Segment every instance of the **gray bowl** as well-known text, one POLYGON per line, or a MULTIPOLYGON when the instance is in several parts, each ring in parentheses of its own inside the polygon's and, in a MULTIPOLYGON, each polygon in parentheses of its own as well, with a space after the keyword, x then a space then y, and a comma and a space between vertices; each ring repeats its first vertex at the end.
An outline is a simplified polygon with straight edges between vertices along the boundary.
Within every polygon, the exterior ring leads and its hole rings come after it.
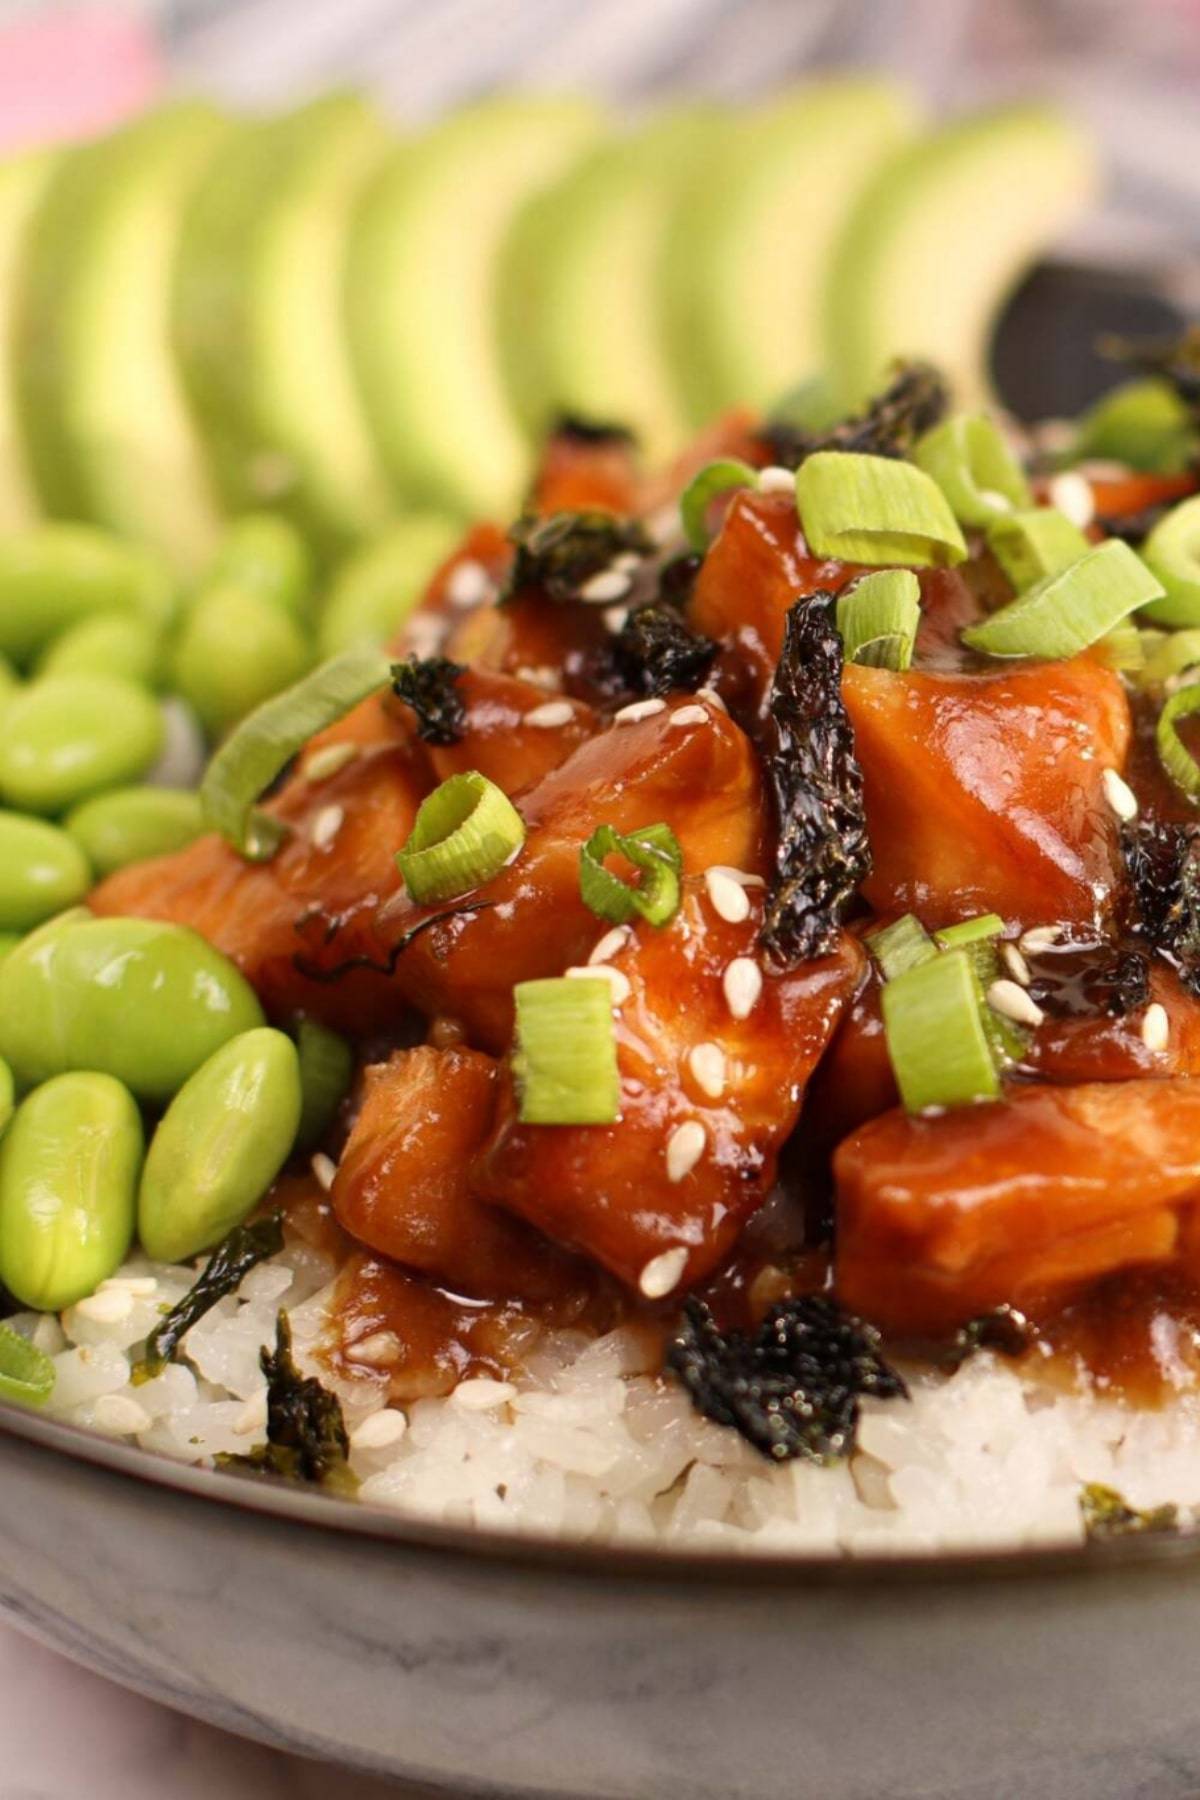
POLYGON ((310 1493, 178 1465, 32 1414, 0 1407, 0 1614, 92 1669, 181 1710, 271 1745, 466 1795, 627 1800, 1018 1800, 1191 1800, 1200 1790, 1200 1550, 1185 1540, 1142 1538, 1067 1552, 849 1562, 759 1559, 578 1548, 420 1524, 310 1493))

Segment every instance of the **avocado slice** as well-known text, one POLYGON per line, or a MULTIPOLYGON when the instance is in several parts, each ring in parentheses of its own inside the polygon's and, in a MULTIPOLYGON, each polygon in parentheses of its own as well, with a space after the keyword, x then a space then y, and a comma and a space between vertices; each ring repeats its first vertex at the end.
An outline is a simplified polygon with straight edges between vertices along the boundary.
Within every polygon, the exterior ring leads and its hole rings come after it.
POLYGON ((65 152, 30 225, 29 251, 18 296, 16 332, 19 404, 38 488, 47 510, 60 517, 86 518, 157 546, 185 571, 200 566, 215 541, 220 516, 201 446, 171 354, 169 323, 171 277, 183 202, 230 127, 217 110, 188 101, 146 116, 104 139, 65 152))
POLYGON ((384 521, 394 509, 354 380, 344 331, 343 292, 348 221, 358 194, 394 142, 374 107, 356 94, 335 92, 283 117, 259 122, 231 138, 212 164, 187 209, 175 279, 174 336, 186 387, 210 447, 214 475, 227 505, 234 511, 268 505, 289 515, 325 556, 334 556, 384 521))
POLYGON ((1088 138, 1057 111, 1041 105, 1019 105, 979 114, 948 125, 903 152, 871 185, 851 217, 838 246, 825 297, 831 376, 844 407, 862 403, 876 387, 896 356, 926 357, 947 372, 960 405, 977 405, 990 397, 987 357, 992 328, 1005 301, 1032 261, 1094 192, 1096 161, 1088 138))
POLYGON ((500 334, 511 391, 528 430, 539 438, 562 412, 620 423, 633 429, 651 461, 661 461, 680 447, 688 425, 671 360, 662 301, 662 263, 665 231, 681 190, 708 137, 722 132, 716 110, 695 108, 669 115, 621 140, 601 147, 552 189, 534 198, 515 222, 503 256, 499 302, 500 334))
POLYGON ((56 162, 55 154, 45 150, 30 152, 0 165, 0 532, 16 531, 37 521, 41 508, 20 425, 16 387, 15 298, 28 239, 28 226, 42 198, 56 162))
POLYGON ((738 404, 763 409, 785 391, 821 372, 826 362, 824 285, 839 232, 867 184, 917 129, 916 105, 909 93, 884 79, 845 77, 794 90, 709 132, 691 161, 688 179, 671 221, 663 265, 664 300, 674 369, 693 426, 702 426, 723 410, 738 404))
POLYGON ((464 109, 395 152, 365 196, 352 231, 347 292, 350 339, 362 393, 379 445, 402 495, 416 505, 467 515, 509 516, 519 503, 531 470, 531 450, 503 379, 495 313, 499 256, 511 222, 527 197, 554 181, 598 136, 602 119, 596 109, 583 101, 528 97, 482 101, 464 109))

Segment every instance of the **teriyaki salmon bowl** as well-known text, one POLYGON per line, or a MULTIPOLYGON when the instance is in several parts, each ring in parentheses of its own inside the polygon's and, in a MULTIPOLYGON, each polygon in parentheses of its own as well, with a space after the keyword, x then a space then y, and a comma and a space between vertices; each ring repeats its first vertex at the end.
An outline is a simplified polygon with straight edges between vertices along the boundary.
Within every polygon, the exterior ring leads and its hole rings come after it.
POLYGON ((952 407, 937 369, 909 362, 868 405, 829 424, 731 413, 666 472, 646 470, 622 429, 567 419, 548 439, 528 506, 511 526, 470 528, 386 649, 355 641, 241 718, 221 739, 195 790, 72 789, 71 732, 32 682, 5 704, 0 1047, 7 1091, 0 1151, 0 1392, 9 1401, 180 1461, 321 1489, 410 1519, 621 1545, 850 1556, 1074 1543, 1129 1533, 1186 1535, 1199 1508, 1200 929, 1195 808, 1200 789, 1200 494, 1193 456, 1197 353, 1192 339, 1154 352, 1154 380, 1179 411, 1155 468, 952 407))

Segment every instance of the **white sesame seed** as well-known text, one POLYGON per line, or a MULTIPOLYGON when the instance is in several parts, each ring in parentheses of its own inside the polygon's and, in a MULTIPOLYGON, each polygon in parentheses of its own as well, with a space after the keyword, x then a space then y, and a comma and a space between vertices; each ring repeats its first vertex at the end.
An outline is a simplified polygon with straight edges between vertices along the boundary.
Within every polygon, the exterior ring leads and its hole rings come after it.
POLYGON ((405 628, 405 643, 408 653, 421 659, 434 655, 442 643, 445 631, 443 620, 435 613, 419 612, 410 617, 405 628))
POLYGON ((135 1400, 122 1394, 107 1394, 97 1397, 93 1407, 93 1422, 98 1429, 116 1434, 127 1435, 145 1431, 151 1424, 150 1414, 135 1400))
POLYGON ((588 958, 589 966, 606 962, 623 948, 631 936, 628 926, 618 926, 606 933, 596 944, 588 958))
POLYGON ((493 584, 485 566, 477 560, 467 559, 457 564, 448 577, 445 587, 445 596, 449 603, 456 608, 467 608, 477 606, 490 597, 493 591, 493 584))
POLYGON ((689 1174, 704 1153, 707 1143, 707 1134, 702 1123, 697 1120, 687 1120, 676 1127, 669 1136, 666 1147, 666 1162, 668 1179, 673 1183, 679 1182, 689 1174))
POLYGON ((570 723, 574 716, 573 708, 568 700, 553 700, 537 706, 523 716, 524 725, 540 728, 556 728, 570 723))
POLYGON ((727 966, 723 975, 723 988, 727 1006, 734 1019, 741 1020, 747 1018, 761 995, 763 984, 762 972, 757 963, 750 957, 737 957, 727 966))
POLYGON ((251 1437, 265 1431, 267 1423, 267 1394, 265 1388, 249 1398, 233 1422, 231 1428, 232 1432, 238 1437, 251 1437))
POLYGON ((612 561, 611 567, 615 570, 626 573, 636 572, 640 567, 643 559, 639 552, 630 550, 620 553, 612 561))
POLYGON ((992 983, 987 991, 987 1002, 995 1012, 1017 1023, 1037 1027, 1044 1021, 1044 1013, 1022 987, 1012 980, 1001 979, 992 983))
POLYGON ((616 605, 606 608, 602 616, 605 627, 610 633, 615 634, 621 631, 630 615, 632 609, 627 606, 616 605))
POLYGON ((345 818, 344 809, 336 804, 320 808, 313 821, 310 836, 314 848, 323 851, 330 848, 342 826, 345 818))
POLYGON ((1002 958, 1012 978, 1024 988, 1029 987, 1032 977, 1028 964, 1017 945, 1006 943, 1001 948, 1002 958))
POLYGON ((727 714, 728 709, 720 694, 710 687, 706 686, 697 690, 696 698, 716 708, 721 712, 727 714))
POLYGON ((657 545, 664 546, 680 535, 682 529, 680 509, 677 501, 672 501, 665 504, 642 521, 649 535, 657 545))
POLYGON ((350 1445, 353 1450, 372 1450, 386 1448, 398 1442, 406 1433, 408 1422, 405 1414, 396 1408, 385 1407, 367 1416, 350 1435, 350 1445))
POLYGON ((517 677, 534 685, 554 690, 561 686, 559 672, 549 665, 520 665, 515 672, 517 677))
POLYGON ((1094 495, 1090 484, 1084 476, 1075 470, 1056 475, 1048 485, 1048 498, 1050 505, 1058 509, 1073 523, 1082 530, 1092 523, 1095 511, 1094 495))
POLYGON ((666 710, 666 702, 660 698, 652 698, 634 702, 618 710, 614 715, 614 724, 628 724, 635 723, 656 715, 666 710))
POLYGON ((679 708, 672 713, 669 724, 674 727, 706 724, 709 720, 709 714, 706 708, 702 705, 689 704, 679 708))
POLYGON ((1122 822, 1128 822, 1136 818, 1139 809, 1137 799, 1132 790, 1115 769, 1105 768, 1102 777, 1105 798, 1111 809, 1122 822))
POLYGON ((675 1289, 686 1268, 688 1253, 684 1246, 678 1246, 658 1254, 645 1264, 639 1276, 639 1288, 644 1297, 652 1300, 663 1298, 675 1289))
POLYGON ((149 1298, 157 1294, 159 1286, 157 1279, 152 1276, 141 1277, 121 1276, 106 1279, 99 1284, 98 1292, 117 1291, 124 1292, 135 1298, 149 1298))
POLYGON ((134 1299, 127 1289, 98 1291, 80 1300, 74 1309, 78 1317, 99 1324, 118 1324, 124 1322, 133 1311, 134 1299))
POLYGON ((727 1063, 724 1051, 717 1043, 704 1042, 693 1047, 688 1054, 688 1067, 693 1079, 703 1092, 710 1098, 719 1099, 725 1091, 727 1078, 727 1063))
POLYGON ((794 495, 796 491, 796 472, 779 465, 769 465, 760 471, 758 477, 758 489, 764 493, 790 493, 794 495))
POLYGON ((712 872, 721 874, 745 888, 752 889, 761 889, 765 887, 766 883, 763 876, 728 865, 712 865, 712 872))
POLYGON ((1020 948, 1028 955, 1036 955, 1043 951, 1052 947, 1060 941, 1063 935, 1062 927, 1053 925, 1030 928, 1025 931, 1019 939, 1020 948))
POLYGON ((459 1383, 450 1396, 451 1400, 461 1409, 471 1412, 490 1411, 505 1405, 517 1396, 518 1390, 514 1384, 483 1377, 471 1378, 459 1383))
POLYGON ((357 757, 359 747, 350 743, 336 743, 324 746, 312 753, 305 762, 303 768, 304 779, 311 784, 317 784, 333 776, 357 757))
POLYGON ((565 973, 568 978, 599 979, 607 980, 612 989, 612 1005, 621 1006, 631 993, 631 985, 627 977, 620 971, 606 963, 569 967, 565 973))
POLYGON ((1149 1050, 1155 1053, 1165 1052, 1168 1047, 1170 1033, 1169 1018, 1165 1007, 1158 1002, 1154 1002, 1146 1009, 1141 1022, 1140 1033, 1143 1044, 1149 1050))
POLYGON ((630 575, 613 565, 593 575, 580 586, 578 598, 589 604, 605 604, 623 599, 632 586, 630 575))
POLYGON ((1005 513, 1013 511, 1013 504, 1007 496, 997 490, 981 489, 978 498, 996 512, 1005 513))
POLYGON ((336 1165, 331 1157, 324 1153, 318 1152, 311 1157, 310 1168, 318 1183, 326 1193, 331 1190, 337 1171, 336 1165))
POLYGON ((705 882, 710 903, 720 917, 729 923, 740 923, 748 917, 750 910, 750 902, 747 888, 737 881, 723 868, 715 867, 705 870, 705 882))
POLYGON ((394 1331, 379 1330, 347 1346, 346 1353, 352 1362, 375 1366, 384 1366, 397 1359, 402 1348, 400 1340, 394 1331))

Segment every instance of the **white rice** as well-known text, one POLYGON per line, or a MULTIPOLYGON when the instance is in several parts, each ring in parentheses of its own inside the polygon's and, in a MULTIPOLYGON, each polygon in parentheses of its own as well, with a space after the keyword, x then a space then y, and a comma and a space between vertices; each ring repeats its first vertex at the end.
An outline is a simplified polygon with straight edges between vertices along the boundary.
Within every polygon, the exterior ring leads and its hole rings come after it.
MULTIPOLYGON (((861 1554, 1081 1541, 1080 1487, 1094 1481, 1118 1488, 1132 1505, 1200 1506, 1200 1394, 1184 1386, 1167 1408, 1144 1412, 1110 1397, 1043 1387, 985 1352, 948 1377, 908 1368, 912 1401, 864 1402, 858 1452, 847 1462, 824 1468, 800 1461, 772 1467, 734 1433, 700 1418, 678 1384, 649 1367, 633 1333, 616 1331, 594 1340, 575 1333, 545 1334, 512 1381, 466 1380, 444 1398, 423 1399, 362 1430, 388 1403, 381 1381, 339 1381, 362 1502, 413 1517, 586 1539, 697 1545, 748 1551, 861 1554)), ((185 1358, 138 1387, 129 1375, 147 1332, 194 1281, 196 1270, 130 1261, 105 1291, 129 1284, 126 1316, 91 1318, 86 1303, 55 1319, 25 1313, 10 1321, 53 1357, 58 1374, 49 1413, 185 1462, 202 1464, 222 1452, 244 1453, 265 1437, 265 1385, 258 1361, 260 1345, 273 1343, 277 1308, 287 1306, 300 1364, 330 1381, 317 1360, 336 1274, 326 1257, 297 1245, 254 1271, 184 1339, 185 1358)))

